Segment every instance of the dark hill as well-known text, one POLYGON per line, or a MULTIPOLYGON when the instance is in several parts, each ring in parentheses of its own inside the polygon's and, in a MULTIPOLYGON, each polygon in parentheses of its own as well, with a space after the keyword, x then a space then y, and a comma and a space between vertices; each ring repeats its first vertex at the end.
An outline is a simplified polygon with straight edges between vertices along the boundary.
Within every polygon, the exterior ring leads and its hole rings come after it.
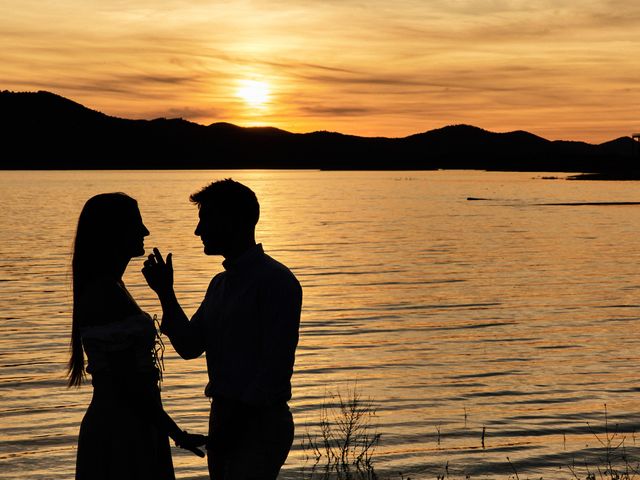
POLYGON ((632 138, 624 137, 599 145, 593 145, 582 142, 550 141, 524 131, 497 133, 466 125, 450 126, 402 138, 369 138, 324 131, 297 134, 270 127, 245 128, 222 122, 204 126, 181 119, 129 120, 108 116, 50 92, 20 93, 0 92, 0 131, 2 135, 2 169, 42 169, 207 168, 303 168, 326 169, 419 169, 455 168, 531 171, 560 171, 583 172, 628 171, 638 162, 632 138))

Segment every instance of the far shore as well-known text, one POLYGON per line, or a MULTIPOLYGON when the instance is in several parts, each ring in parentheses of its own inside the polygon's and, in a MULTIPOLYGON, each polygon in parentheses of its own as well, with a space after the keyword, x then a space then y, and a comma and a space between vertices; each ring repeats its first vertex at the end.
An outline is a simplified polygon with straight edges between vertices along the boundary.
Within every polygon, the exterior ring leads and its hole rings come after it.
POLYGON ((1 127, 4 134, 2 170, 52 170, 209 169, 308 169, 368 171, 470 170, 543 172, 567 175, 574 172, 577 179, 637 180, 640 160, 640 143, 629 136, 622 136, 600 144, 566 140, 549 140, 527 131, 492 132, 476 126, 461 124, 449 125, 400 138, 390 137, 363 137, 327 131, 295 133, 271 127, 242 127, 224 122, 202 125, 180 119, 131 120, 107 115, 50 92, 15 92, 1 91, 0 95, 1 127), (582 177, 583 172, 599 173, 582 177))
POLYGON ((0 168, 0 170, 21 172, 42 171, 135 171, 190 170, 256 170, 309 171, 378 172, 445 171, 464 171, 519 173, 541 173, 548 174, 536 178, 543 180, 568 180, 591 181, 640 181, 640 171, 620 172, 583 172, 579 173, 565 172, 544 172, 531 170, 473 169, 438 168, 430 169, 410 169, 364 168, 360 169, 318 168, 300 168, 236 167, 231 166, 224 168, 186 168, 171 168, 167 167, 153 168, 76 168, 72 167, 66 168, 0 168))
POLYGON ((579 180, 602 181, 636 181, 640 180, 640 171, 632 171, 630 172, 614 172, 592 173, 584 173, 567 177, 568 180, 579 180))

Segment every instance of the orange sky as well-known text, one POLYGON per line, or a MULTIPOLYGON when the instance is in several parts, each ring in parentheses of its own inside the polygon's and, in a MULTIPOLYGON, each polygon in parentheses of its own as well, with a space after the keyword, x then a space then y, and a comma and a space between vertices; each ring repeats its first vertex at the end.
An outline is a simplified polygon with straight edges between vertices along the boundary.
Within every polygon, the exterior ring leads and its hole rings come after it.
POLYGON ((397 0, 393 2, 338 0, 247 0, 243 1, 167 0, 75 0, 0 2, 0 90, 49 90, 106 113, 127 118, 181 117, 204 124, 222 120, 242 125, 270 125, 297 132, 329 130, 362 135, 402 136, 451 124, 465 123, 496 131, 527 130, 548 138, 601 142, 640 130, 640 3, 636 0, 531 1, 511 0, 397 0))

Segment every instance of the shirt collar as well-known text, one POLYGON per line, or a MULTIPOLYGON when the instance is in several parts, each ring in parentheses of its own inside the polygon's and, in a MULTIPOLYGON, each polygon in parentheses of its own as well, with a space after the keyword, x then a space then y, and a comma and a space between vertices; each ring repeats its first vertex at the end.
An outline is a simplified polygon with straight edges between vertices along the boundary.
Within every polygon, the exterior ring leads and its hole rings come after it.
POLYGON ((238 257, 234 259, 228 259, 223 261, 222 264, 226 271, 230 272, 234 272, 242 269, 251 264, 261 257, 264 253, 263 247, 261 243, 259 243, 251 247, 238 257))

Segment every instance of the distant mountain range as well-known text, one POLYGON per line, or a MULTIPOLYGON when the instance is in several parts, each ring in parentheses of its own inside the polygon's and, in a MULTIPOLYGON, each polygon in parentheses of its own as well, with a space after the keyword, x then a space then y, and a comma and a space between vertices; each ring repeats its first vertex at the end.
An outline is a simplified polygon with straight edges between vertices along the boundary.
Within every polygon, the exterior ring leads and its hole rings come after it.
POLYGON ((471 169, 521 171, 608 172, 626 172, 637 170, 640 160, 639 145, 627 136, 597 145, 572 141, 551 141, 524 131, 493 133, 474 126, 462 125, 450 126, 402 138, 362 137, 324 131, 300 134, 269 127, 242 128, 228 123, 216 123, 206 126, 180 119, 130 120, 109 116, 52 93, 41 91, 33 93, 2 91, 0 95, 1 169, 198 169, 263 168, 382 170, 471 169))

